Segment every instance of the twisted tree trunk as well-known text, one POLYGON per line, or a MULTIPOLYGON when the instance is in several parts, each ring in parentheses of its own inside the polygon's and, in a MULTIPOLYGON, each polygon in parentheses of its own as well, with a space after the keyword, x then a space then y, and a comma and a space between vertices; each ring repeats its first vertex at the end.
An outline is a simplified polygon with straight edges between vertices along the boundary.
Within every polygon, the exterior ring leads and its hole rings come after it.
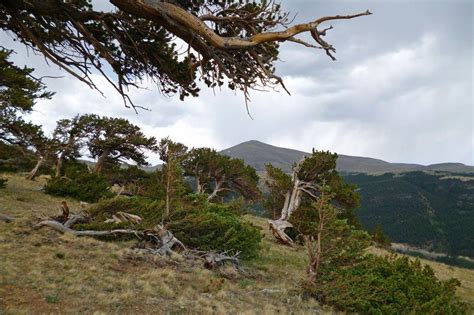
POLYGON ((42 155, 38 160, 35 166, 25 178, 28 180, 33 180, 37 173, 40 167, 41 167, 44 162, 45 159, 42 155))
POLYGON ((283 243, 287 245, 292 246, 294 242, 285 232, 285 229, 293 227, 293 225, 288 221, 294 211, 298 209, 301 203, 303 190, 302 187, 303 182, 299 180, 298 173, 304 160, 304 158, 297 163, 293 170, 292 177, 293 186, 291 190, 286 193, 283 208, 282 207, 280 218, 276 220, 268 220, 269 228, 272 232, 276 239, 283 243))

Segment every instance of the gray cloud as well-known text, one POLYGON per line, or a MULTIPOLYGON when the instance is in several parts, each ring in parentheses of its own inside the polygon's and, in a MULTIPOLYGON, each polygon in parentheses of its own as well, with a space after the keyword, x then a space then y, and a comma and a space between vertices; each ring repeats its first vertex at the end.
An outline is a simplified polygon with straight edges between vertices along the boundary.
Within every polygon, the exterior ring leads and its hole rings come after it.
MULTIPOLYGON (((49 87, 57 93, 52 101, 40 101, 30 118, 50 131, 57 119, 81 113, 92 112, 103 115, 124 117, 143 127, 147 134, 162 137, 169 136, 190 146, 211 146, 221 149, 249 139, 256 139, 274 144, 308 151, 313 147, 335 151, 342 154, 369 156, 396 162, 434 163, 452 161, 474 164, 474 129, 472 65, 473 47, 473 9, 471 1, 309 1, 282 1, 285 9, 298 14, 294 22, 305 22, 326 14, 349 14, 370 9, 374 15, 353 20, 337 22, 327 38, 337 49, 337 62, 332 62, 322 51, 301 47, 292 43, 282 43, 278 73, 283 76, 292 95, 281 92, 253 92, 250 108, 254 121, 247 116, 243 96, 226 90, 221 91, 203 90, 200 97, 181 102, 177 99, 161 96, 152 85, 146 90, 131 91, 135 103, 149 106, 153 111, 136 114, 131 110, 124 108, 121 99, 105 81, 98 77, 97 81, 107 98, 69 77, 48 81, 49 87)), ((66 75, 55 67, 47 67, 42 57, 27 55, 23 47, 16 45, 18 53, 15 57, 16 63, 34 66, 39 74, 66 75)), ((4 34, 0 34, 1 43, 10 42, 4 34)), ((152 156, 150 161, 155 163, 159 158, 152 156)))

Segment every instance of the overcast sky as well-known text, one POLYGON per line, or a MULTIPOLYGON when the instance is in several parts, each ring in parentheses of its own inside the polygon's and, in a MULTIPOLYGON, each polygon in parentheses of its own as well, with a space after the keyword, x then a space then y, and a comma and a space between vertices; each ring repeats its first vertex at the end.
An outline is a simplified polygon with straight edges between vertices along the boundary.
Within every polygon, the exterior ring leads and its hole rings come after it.
MULTIPOLYGON (((168 136, 191 147, 206 146, 222 149, 245 141, 254 139, 275 145, 307 151, 313 148, 333 151, 342 154, 379 158, 392 162, 420 163, 459 162, 474 165, 473 37, 473 5, 471 1, 347 1, 281 0, 284 9, 296 15, 295 23, 307 22, 324 15, 359 13, 369 8, 375 15, 351 20, 335 22, 326 39, 336 47, 338 60, 333 62, 320 51, 289 43, 283 43, 276 73, 283 77, 291 96, 282 91, 252 92, 250 110, 254 120, 248 117, 242 95, 225 90, 202 90, 200 98, 188 98, 184 102, 163 96, 151 85, 148 91, 133 91, 131 95, 135 103, 149 107, 153 111, 136 114, 132 110, 124 108, 121 98, 97 75, 97 81, 106 98, 66 74, 55 66, 48 66, 42 57, 29 55, 25 48, 11 43, 7 34, 0 34, 2 45, 17 50, 14 62, 37 68, 37 74, 61 75, 65 78, 47 80, 48 88, 56 92, 52 100, 39 102, 30 118, 50 132, 58 119, 73 116, 78 113, 90 113, 127 118, 144 129, 146 134, 160 138, 168 136)), ((152 156, 149 161, 156 164, 159 158, 152 156)))

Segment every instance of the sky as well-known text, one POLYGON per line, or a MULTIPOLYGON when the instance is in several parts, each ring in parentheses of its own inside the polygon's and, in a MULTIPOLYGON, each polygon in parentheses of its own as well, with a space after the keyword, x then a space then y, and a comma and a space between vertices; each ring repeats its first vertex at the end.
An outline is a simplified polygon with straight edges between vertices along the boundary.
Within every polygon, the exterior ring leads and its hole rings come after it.
MULTIPOLYGON (((282 77, 292 96, 283 91, 252 92, 249 107, 253 120, 247 114, 243 95, 232 91, 203 89, 198 98, 188 98, 183 101, 161 95, 153 85, 143 82, 149 89, 130 91, 134 103, 148 107, 151 111, 140 111, 137 115, 133 110, 125 108, 121 98, 104 79, 96 75, 96 83, 104 93, 105 97, 65 73, 17 43, 12 42, 9 34, 1 33, 0 40, 5 47, 15 49, 14 63, 36 68, 36 76, 47 75, 64 77, 45 81, 49 90, 57 92, 52 99, 39 101, 28 118, 51 133, 57 120, 87 113, 126 118, 141 127, 147 135, 162 138, 167 136, 190 147, 211 147, 221 150, 248 140, 257 140, 278 146, 308 151, 313 148, 333 151, 342 154, 377 158, 392 162, 428 164, 447 162, 460 162, 474 166, 473 31, 473 2, 459 0, 447 1, 349 1, 281 0, 284 10, 296 15, 294 23, 308 22, 324 15, 351 14, 370 10, 373 15, 356 19, 332 22, 333 28, 325 38, 337 49, 336 61, 332 61, 321 51, 290 43, 281 43, 280 60, 276 65, 277 73, 282 77)), ((150 154, 149 163, 156 164, 160 160, 156 155, 150 154)), ((105 1, 94 1, 103 7, 105 1)))

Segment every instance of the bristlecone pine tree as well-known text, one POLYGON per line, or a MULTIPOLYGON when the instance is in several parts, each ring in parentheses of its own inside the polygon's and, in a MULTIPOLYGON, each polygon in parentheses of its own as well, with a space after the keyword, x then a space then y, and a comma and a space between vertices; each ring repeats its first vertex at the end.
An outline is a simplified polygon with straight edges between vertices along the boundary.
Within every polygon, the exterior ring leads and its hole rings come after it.
POLYGON ((290 221, 292 215, 301 205, 305 199, 318 199, 320 193, 319 189, 320 185, 325 184, 329 186, 335 194, 334 199, 334 204, 341 209, 341 213, 350 217, 351 210, 359 205, 359 197, 355 191, 355 186, 346 184, 336 170, 336 166, 337 154, 333 154, 327 151, 316 151, 313 149, 312 155, 304 157, 294 165, 292 175, 287 175, 280 170, 270 165, 267 165, 267 178, 266 183, 270 190, 268 206, 274 207, 278 203, 282 207, 278 219, 273 219, 268 221, 271 231, 278 240, 288 245, 293 245, 293 240, 285 233, 285 229, 293 227, 290 221))
POLYGON ((158 151, 160 158, 164 163, 162 170, 162 180, 165 192, 165 212, 163 215, 163 221, 169 218, 172 199, 173 200, 179 193, 183 187, 182 179, 183 171, 181 166, 182 162, 187 156, 187 148, 183 143, 174 142, 167 137, 161 140, 158 146, 158 151))
POLYGON ((213 0, 108 0, 108 4, 115 8, 109 12, 96 11, 90 0, 2 0, 0 4, 0 28, 10 32, 18 40, 91 87, 96 88, 91 75, 92 68, 102 74, 124 98, 125 104, 134 105, 127 94, 127 89, 147 76, 153 79, 164 94, 169 95, 179 94, 181 98, 199 93, 198 80, 212 88, 226 84, 229 88, 243 91, 248 98, 248 89, 279 85, 286 89, 281 78, 275 74, 274 64, 278 57, 280 43, 287 42, 321 50, 334 60, 335 48, 323 39, 332 26, 324 28, 322 24, 335 20, 349 19, 372 14, 368 11, 350 15, 325 16, 305 23, 291 25, 292 16, 282 10, 280 5, 271 0, 256 2, 236 0, 217 1, 213 0), (313 39, 311 43, 296 37, 303 33, 309 33, 313 39), (107 67, 115 71, 116 79, 109 76, 107 67), (184 44, 176 45, 176 37, 184 44))
POLYGON ((11 51, 0 49, 0 141, 13 146, 18 149, 19 153, 27 156, 31 156, 38 161, 32 171, 27 176, 28 179, 33 179, 37 171, 47 158, 51 150, 52 142, 46 138, 40 126, 25 121, 21 115, 31 112, 36 101, 40 99, 49 99, 54 94, 44 90, 44 85, 41 80, 37 79, 32 76, 33 69, 27 68, 19 68, 7 59, 11 56, 11 51))
POLYGON ((145 152, 146 150, 153 151, 157 151, 157 140, 153 137, 146 137, 139 127, 122 118, 102 117, 95 115, 88 115, 83 118, 87 127, 87 147, 92 157, 97 159, 93 172, 100 173, 105 163, 106 162, 115 163, 133 161, 139 165, 147 165, 145 152))
POLYGON ((55 130, 53 132, 53 138, 56 143, 57 157, 55 172, 56 177, 60 177, 65 159, 71 158, 74 159, 81 156, 80 150, 85 144, 88 124, 87 123, 87 115, 81 116, 77 115, 71 119, 62 119, 57 122, 55 130))
POLYGON ((258 185, 259 178, 255 170, 251 166, 246 166, 243 160, 231 158, 228 156, 219 154, 215 150, 208 148, 197 148, 190 151, 188 157, 183 163, 187 174, 195 178, 196 192, 208 194, 209 201, 224 197, 231 193, 238 195, 250 200, 257 200, 261 195, 258 185))

